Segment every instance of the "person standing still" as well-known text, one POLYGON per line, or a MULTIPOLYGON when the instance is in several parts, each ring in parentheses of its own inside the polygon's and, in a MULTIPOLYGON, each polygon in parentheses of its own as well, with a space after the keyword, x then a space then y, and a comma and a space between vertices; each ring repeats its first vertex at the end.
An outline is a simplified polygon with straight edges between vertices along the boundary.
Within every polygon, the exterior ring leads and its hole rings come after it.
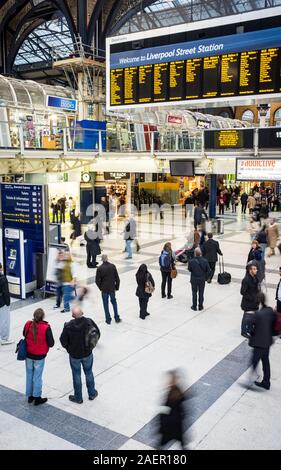
POLYGON ((268 257, 275 255, 275 250, 279 236, 279 230, 278 225, 275 218, 273 218, 268 226, 266 231, 267 233, 267 235, 268 245, 271 251, 268 255, 268 257))
POLYGON ((203 244, 202 249, 202 254, 207 261, 208 261, 210 269, 210 275, 208 279, 207 280, 208 283, 211 283, 215 272, 216 266, 216 264, 218 260, 218 254, 222 256, 224 256, 223 255, 220 249, 219 242, 213 240, 213 235, 212 233, 208 233, 208 240, 203 244))
POLYGON ((196 248, 194 252, 195 257, 189 261, 188 269, 191 273, 191 279, 190 279, 192 290, 192 298, 193 300, 191 308, 192 310, 197 311, 197 296, 198 298, 198 306, 200 311, 204 309, 204 293, 206 280, 210 277, 211 271, 208 262, 202 255, 200 248, 196 248))
POLYGON ((44 321, 45 313, 40 307, 34 311, 33 320, 26 323, 23 330, 23 334, 26 340, 27 357, 25 361, 26 365, 26 395, 28 398, 28 403, 32 403, 36 406, 43 404, 47 402, 47 398, 42 398, 42 376, 45 363, 45 359, 48 353, 50 347, 54 347, 54 340, 50 324, 44 321))
POLYGON ((171 293, 172 289, 172 283, 171 272, 175 267, 175 257, 173 253, 171 243, 167 242, 164 246, 159 258, 159 263, 162 277, 162 281, 161 288, 162 298, 166 298, 166 284, 167 286, 167 298, 172 299, 173 297, 171 293))
POLYGON ((145 318, 151 314, 147 312, 147 307, 149 299, 152 294, 147 292, 146 288, 148 281, 154 289, 155 283, 153 278, 150 272, 149 272, 146 264, 141 264, 136 274, 137 288, 136 295, 139 299, 140 312, 139 317, 145 321, 145 318))
POLYGON ((92 401, 99 395, 95 387, 95 382, 92 369, 93 365, 93 356, 92 349, 87 344, 86 337, 90 327, 95 327, 100 337, 100 331, 97 325, 92 319, 84 317, 82 309, 76 305, 72 310, 72 320, 65 324, 60 337, 60 341, 62 345, 67 351, 69 355, 69 360, 72 372, 73 381, 74 395, 69 395, 69 400, 74 403, 81 404, 83 403, 81 374, 81 367, 82 365, 86 380, 86 385, 88 392, 88 398, 92 401))
POLYGON ((108 257, 105 253, 102 257, 102 265, 97 269, 96 278, 96 283, 98 287, 102 294, 102 297, 105 314, 106 323, 110 325, 112 320, 109 309, 109 297, 112 304, 114 312, 114 316, 116 323, 120 323, 121 319, 119 315, 116 297, 116 291, 118 291, 120 286, 120 279, 117 271, 116 266, 108 261, 108 257))
POLYGON ((0 262, 0 341, 1 345, 8 345, 13 343, 14 341, 10 339, 10 298, 9 287, 7 279, 4 273, 2 264, 0 262))
POLYGON ((244 193, 242 194, 240 199, 241 201, 241 212, 242 214, 246 214, 247 204, 248 200, 248 196, 246 192, 242 192, 244 193))

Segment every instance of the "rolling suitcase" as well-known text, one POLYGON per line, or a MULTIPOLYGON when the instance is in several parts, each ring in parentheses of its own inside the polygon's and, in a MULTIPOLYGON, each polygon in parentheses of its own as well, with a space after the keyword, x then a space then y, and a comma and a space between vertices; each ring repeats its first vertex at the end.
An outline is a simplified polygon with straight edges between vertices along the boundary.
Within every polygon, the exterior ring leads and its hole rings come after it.
POLYGON ((224 271, 224 265, 223 256, 221 261, 221 259, 219 259, 219 271, 220 271, 218 275, 218 279, 217 279, 219 284, 224 285, 229 284, 231 281, 231 274, 224 271))

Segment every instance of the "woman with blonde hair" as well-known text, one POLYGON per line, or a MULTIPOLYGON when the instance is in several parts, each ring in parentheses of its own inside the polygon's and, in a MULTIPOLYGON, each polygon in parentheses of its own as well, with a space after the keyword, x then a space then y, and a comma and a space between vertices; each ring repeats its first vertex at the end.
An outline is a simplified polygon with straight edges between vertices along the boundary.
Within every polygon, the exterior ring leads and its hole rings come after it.
POLYGON ((34 311, 33 320, 27 322, 24 327, 23 334, 26 339, 27 358, 26 359, 26 395, 28 398, 28 403, 32 403, 36 406, 47 402, 47 398, 42 398, 42 376, 46 357, 50 347, 54 347, 54 340, 51 328, 48 322, 44 321, 45 313, 43 309, 39 308, 34 311))

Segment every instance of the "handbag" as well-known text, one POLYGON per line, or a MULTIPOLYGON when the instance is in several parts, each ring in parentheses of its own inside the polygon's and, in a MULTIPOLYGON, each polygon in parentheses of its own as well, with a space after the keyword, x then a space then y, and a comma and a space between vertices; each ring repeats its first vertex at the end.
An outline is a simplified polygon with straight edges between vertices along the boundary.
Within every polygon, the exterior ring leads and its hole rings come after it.
POLYGON ((147 277, 147 280, 145 284, 145 289, 144 289, 147 294, 152 294, 155 290, 155 288, 152 283, 149 279, 149 274, 147 277))
POLYGON ((254 331, 255 316, 255 312, 244 312, 242 319, 241 326, 241 336, 242 336, 248 339, 251 337, 254 331))
POLYGON ((223 256, 222 258, 222 263, 220 259, 219 260, 219 269, 220 271, 218 275, 218 279, 217 280, 219 284, 224 285, 229 284, 231 281, 231 274, 224 271, 224 265, 223 256))
POLYGON ((26 333, 24 336, 24 338, 20 340, 17 344, 15 353, 17 353, 17 360, 23 361, 26 360, 27 356, 27 346, 26 337, 29 331, 29 330, 32 323, 31 321, 30 324, 26 333))
POLYGON ((175 279, 177 276, 177 271, 176 267, 172 268, 171 267, 171 271, 170 275, 171 279, 175 279))

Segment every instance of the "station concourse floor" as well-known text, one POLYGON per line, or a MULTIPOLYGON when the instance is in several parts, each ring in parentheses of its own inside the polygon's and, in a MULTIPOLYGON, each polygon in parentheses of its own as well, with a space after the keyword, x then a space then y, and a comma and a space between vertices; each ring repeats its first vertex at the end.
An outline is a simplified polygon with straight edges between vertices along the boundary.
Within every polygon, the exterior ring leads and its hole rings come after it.
MULTIPOLYGON (((133 254, 133 260, 125 260, 121 232, 122 222, 112 228, 113 233, 102 242, 102 249, 119 270, 121 285, 117 297, 122 323, 106 325, 100 293, 94 282, 95 270, 85 267, 86 250, 76 242, 73 247, 73 256, 78 268, 81 285, 89 285, 89 296, 84 302, 84 314, 95 319, 101 330, 101 338, 94 352, 94 374, 99 395, 93 402, 89 401, 83 384, 84 403, 80 405, 70 402, 68 396, 72 391, 72 379, 68 356, 58 340, 64 323, 70 319, 70 314, 54 310, 54 299, 20 301, 13 299, 11 311, 11 337, 19 342, 25 322, 32 317, 33 310, 39 306, 43 308, 54 332, 55 345, 48 354, 43 375, 43 396, 48 396, 48 404, 37 407, 28 405, 25 396, 25 364, 16 360, 15 344, 0 347, 0 449, 95 449, 99 450, 152 449, 156 448, 155 417, 160 410, 164 382, 163 375, 168 369, 181 368, 185 381, 185 387, 191 391, 188 437, 190 449, 281 449, 281 369, 280 364, 281 340, 277 339, 271 350, 271 391, 248 386, 249 365, 251 350, 239 331, 242 318, 240 288, 250 244, 250 237, 246 230, 246 218, 240 215, 225 214, 225 235, 217 237, 224 255, 225 269, 232 274, 232 283, 221 287, 217 282, 218 265, 213 284, 206 284, 204 311, 191 311, 191 289, 186 265, 177 264, 179 275, 173 282, 173 300, 162 299, 160 293, 159 254, 165 241, 171 241, 174 249, 179 249, 184 243, 186 228, 179 212, 166 214, 163 223, 146 214, 139 223, 141 251, 133 254), (136 287, 135 274, 140 263, 146 263, 156 282, 156 290, 149 303, 150 316, 144 321, 139 318, 138 300, 135 294, 136 287)), ((276 256, 266 259, 266 286, 270 305, 274 305, 275 291, 279 278, 280 253, 276 249, 276 256)), ((262 374, 260 366, 254 379, 262 374)), ((171 449, 178 449, 178 444, 172 444, 171 449)), ((278 212, 277 218, 280 225, 281 217, 278 212)), ((69 233, 67 224, 64 230, 69 233)))

